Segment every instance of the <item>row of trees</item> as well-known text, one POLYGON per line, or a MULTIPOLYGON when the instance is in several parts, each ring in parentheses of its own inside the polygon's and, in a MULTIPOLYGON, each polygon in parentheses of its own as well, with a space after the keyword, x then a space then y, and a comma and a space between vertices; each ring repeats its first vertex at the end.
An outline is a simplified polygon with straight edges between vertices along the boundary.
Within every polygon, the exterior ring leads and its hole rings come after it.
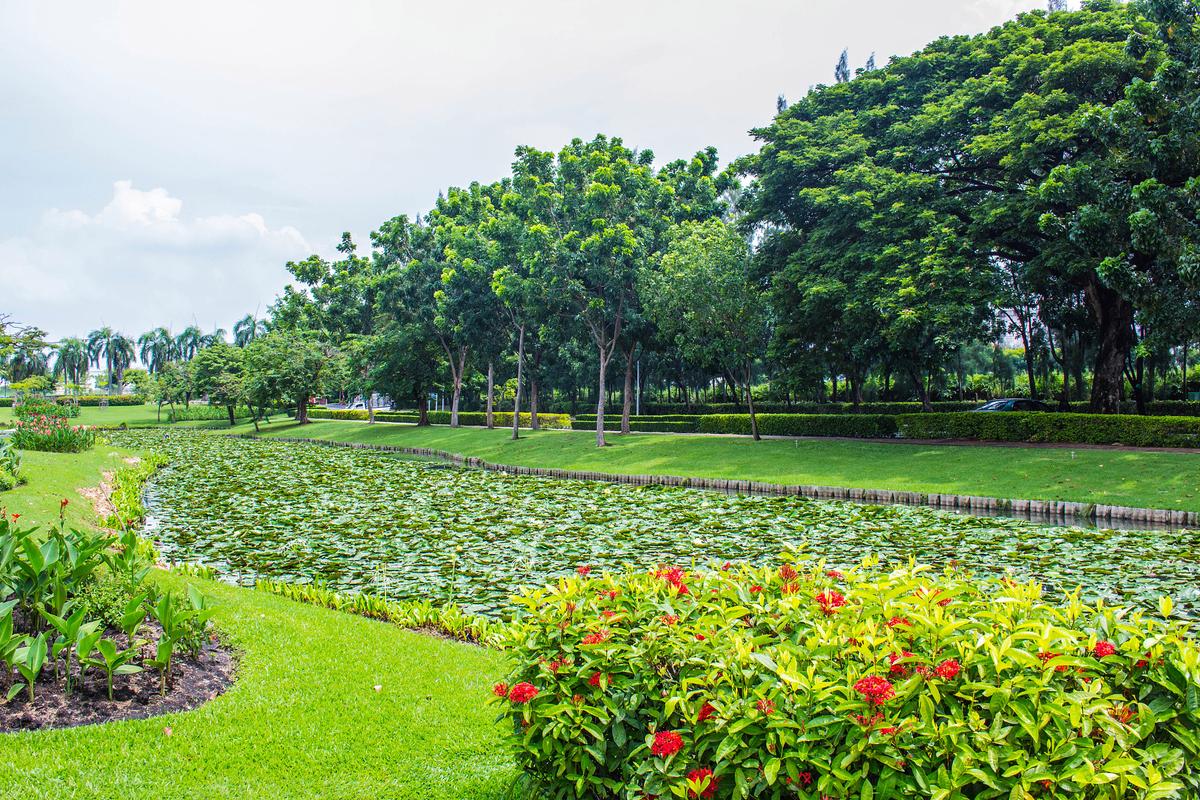
MULTIPOLYGON (((234 344, 245 348, 275 334, 313 343, 324 353, 323 390, 386 396, 425 415, 431 391, 448 394, 452 425, 464 403, 493 411, 501 384, 513 407, 532 411, 587 396, 596 403, 598 444, 603 444, 605 405, 620 396, 625 431, 633 398, 650 385, 688 405, 697 398, 756 401, 900 399, 979 396, 990 385, 1014 386, 1006 351, 1021 353, 1025 390, 1035 396, 1057 390, 1063 404, 1088 392, 1096 411, 1115 411, 1126 393, 1142 402, 1170 370, 1186 392, 1189 348, 1200 324, 1200 260, 1196 248, 1200 148, 1197 5, 1190 0, 1146 0, 1130 5, 1094 0, 1079 10, 1028 13, 985 34, 940 39, 919 53, 850 73, 843 58, 834 85, 817 87, 756 132, 763 148, 721 172, 713 148, 656 169, 652 152, 632 150, 615 138, 576 139, 555 153, 520 147, 507 178, 448 190, 425 215, 393 217, 374 231, 366 253, 346 233, 331 260, 316 255, 287 265, 297 282, 283 290, 264 321, 250 315, 234 327, 234 344)), ((176 337, 159 328, 137 339, 136 353, 153 374, 224 344, 223 330, 206 337, 193 328, 176 337)), ((127 339, 104 329, 57 353, 64 366, 104 362, 118 382, 135 349, 127 339)))

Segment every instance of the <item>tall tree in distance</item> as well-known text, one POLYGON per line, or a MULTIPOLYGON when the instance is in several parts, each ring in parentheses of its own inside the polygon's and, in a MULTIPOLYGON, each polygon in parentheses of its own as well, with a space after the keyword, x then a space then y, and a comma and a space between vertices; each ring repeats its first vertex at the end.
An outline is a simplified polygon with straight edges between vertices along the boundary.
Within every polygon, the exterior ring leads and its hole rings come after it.
POLYGON ((851 77, 848 56, 848 49, 843 49, 835 66, 834 74, 835 82, 839 84, 848 82, 851 77))
POLYGON ((176 343, 166 327, 158 327, 139 336, 137 343, 139 350, 139 359, 151 375, 156 374, 162 370, 166 364, 176 359, 176 343))
POLYGON ((110 326, 104 326, 89 333, 86 340, 89 359, 98 368, 103 361, 106 372, 108 393, 112 393, 114 358, 114 349, 113 342, 117 334, 110 326))
POLYGON ((65 383, 69 385, 81 386, 86 384, 89 359, 87 342, 79 338, 69 337, 61 340, 55 348, 56 354, 53 372, 55 377, 62 377, 65 383))
POLYGON ((248 314, 235 323, 233 328, 234 344, 239 347, 244 347, 250 342, 267 333, 266 321, 258 318, 253 314, 248 314))

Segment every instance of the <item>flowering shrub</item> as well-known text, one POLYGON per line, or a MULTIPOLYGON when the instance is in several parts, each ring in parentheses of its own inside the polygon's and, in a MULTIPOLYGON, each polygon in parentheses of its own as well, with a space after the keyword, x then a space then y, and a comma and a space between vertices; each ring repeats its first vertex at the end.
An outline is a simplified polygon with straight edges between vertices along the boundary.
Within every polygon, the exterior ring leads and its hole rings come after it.
POLYGON ((89 427, 70 424, 66 418, 58 416, 40 415, 18 420, 12 437, 14 445, 19 449, 67 453, 77 453, 90 449, 95 443, 95 432, 89 427))
POLYGON ((66 418, 70 416, 78 416, 79 412, 77 408, 61 405, 50 400, 42 398, 27 398, 14 408, 14 415, 17 420, 30 420, 40 417, 51 417, 66 418))
POLYGON ((1160 618, 1101 605, 1087 605, 1072 593, 1059 606, 1044 603, 1038 584, 975 580, 958 572, 937 573, 918 566, 886 574, 870 563, 840 573, 814 561, 772 569, 730 565, 710 572, 666 567, 647 573, 607 576, 588 571, 518 598, 525 612, 509 631, 512 672, 494 690, 522 767, 552 798, 650 798, 1134 798, 1195 797, 1200 790, 1200 652, 1164 597, 1160 618))

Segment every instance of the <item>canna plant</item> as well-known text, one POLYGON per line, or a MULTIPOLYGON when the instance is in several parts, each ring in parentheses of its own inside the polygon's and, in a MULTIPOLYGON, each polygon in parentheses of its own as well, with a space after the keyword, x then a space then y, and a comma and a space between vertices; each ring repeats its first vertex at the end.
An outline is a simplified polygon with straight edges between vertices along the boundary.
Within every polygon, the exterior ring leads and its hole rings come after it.
POLYGON ((85 609, 79 607, 67 617, 62 617, 43 611, 43 615, 58 634, 51 647, 51 655, 57 679, 59 657, 64 661, 64 692, 70 695, 73 685, 73 677, 72 662, 79 642, 87 643, 88 637, 97 632, 100 623, 96 621, 89 622, 85 621, 85 609))
POLYGON ((106 674, 107 694, 109 700, 113 700, 113 684, 114 676, 141 673, 142 667, 132 662, 137 658, 139 649, 143 643, 139 641, 132 642, 129 647, 122 649, 111 638, 100 638, 95 642, 93 651, 98 657, 91 655, 83 656, 81 650, 80 663, 86 667, 96 666, 106 674))
POLYGON ((26 684, 14 683, 7 694, 10 701, 22 688, 27 689, 29 701, 35 700, 35 684, 46 662, 47 650, 46 634, 42 633, 35 637, 25 637, 25 643, 14 652, 14 665, 26 684))

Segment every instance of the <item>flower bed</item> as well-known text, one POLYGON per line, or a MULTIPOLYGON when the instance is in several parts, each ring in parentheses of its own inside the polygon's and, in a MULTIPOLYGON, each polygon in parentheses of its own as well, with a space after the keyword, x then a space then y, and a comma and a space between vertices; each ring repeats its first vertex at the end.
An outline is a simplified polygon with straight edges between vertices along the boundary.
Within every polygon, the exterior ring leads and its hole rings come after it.
POLYGON ((17 448, 26 450, 68 453, 77 453, 90 449, 95 443, 96 436, 93 429, 85 426, 70 424, 64 417, 39 415, 32 418, 17 420, 12 442, 17 448))
MULTIPOLYGON (((528 615, 510 634, 514 669, 493 691, 511 728, 518 761, 553 798, 731 797, 810 798, 1194 797, 1200 789, 1200 652, 1182 624, 1084 603, 1070 595, 1061 607, 1043 603, 1038 584, 972 580, 954 572, 938 573, 912 567, 887 574, 868 566, 842 573, 810 562, 757 569, 739 566, 701 573, 675 567, 618 576, 581 575, 520 597, 528 615)), ((1159 610, 1169 618, 1172 605, 1164 599, 1159 610)))

